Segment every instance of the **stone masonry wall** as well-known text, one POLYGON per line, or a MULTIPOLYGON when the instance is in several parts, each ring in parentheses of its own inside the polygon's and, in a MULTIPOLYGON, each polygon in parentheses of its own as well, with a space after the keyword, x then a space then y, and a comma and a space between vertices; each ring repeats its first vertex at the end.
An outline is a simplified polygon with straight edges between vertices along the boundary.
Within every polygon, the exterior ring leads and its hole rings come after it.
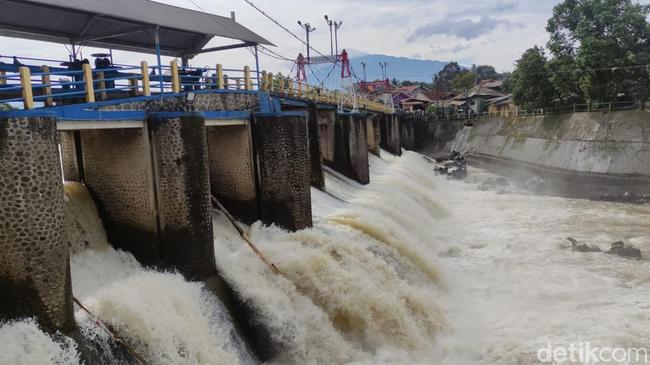
POLYGON ((75 328, 72 303, 68 248, 63 239, 63 207, 64 199, 55 119, 38 117, 0 119, 0 321, 24 317, 36 317, 43 328, 51 332, 58 331, 68 333, 75 328))
POLYGON ((256 115, 253 127, 253 137, 259 174, 259 183, 261 217, 264 224, 274 224, 294 232, 312 226, 310 183, 309 146, 308 141, 307 118, 303 116, 280 114, 256 115))
POLYGON ((160 237, 163 262, 165 266, 177 269, 190 279, 197 280, 215 275, 216 271, 214 255, 207 145, 205 130, 205 119, 197 116, 185 116, 169 118, 159 118, 154 115, 148 122, 151 132, 155 158, 155 173, 157 180, 158 209, 161 229, 160 237))
POLYGON ((123 129, 121 130, 95 130, 81 131, 81 140, 85 181, 96 202, 106 228, 109 241, 116 247, 132 252, 139 261, 147 265, 160 265, 161 259, 156 212, 151 153, 147 129, 123 129))
POLYGON ((211 191, 234 216, 249 224, 255 222, 259 217, 255 178, 254 159, 252 145, 251 129, 250 125, 236 125, 232 126, 212 126, 206 128, 208 147, 211 191))
POLYGON ((362 184, 369 184, 369 171, 368 148, 366 125, 366 116, 361 114, 337 114, 335 138, 335 153, 333 162, 326 161, 326 164, 335 170, 356 181, 362 184))
POLYGON ((310 159, 311 171, 311 185, 322 190, 325 188, 325 184, 323 168, 323 161, 321 147, 320 127, 318 117, 318 111, 316 103, 311 102, 308 106, 308 118, 309 140, 310 159))

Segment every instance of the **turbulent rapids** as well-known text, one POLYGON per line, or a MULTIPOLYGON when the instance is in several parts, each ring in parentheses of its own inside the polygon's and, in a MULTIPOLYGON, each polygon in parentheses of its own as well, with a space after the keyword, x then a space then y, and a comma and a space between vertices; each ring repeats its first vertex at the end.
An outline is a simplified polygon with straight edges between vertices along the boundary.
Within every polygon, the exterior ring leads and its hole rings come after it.
MULTIPOLYGON (((373 364, 382 363, 503 364, 536 363, 535 351, 549 341, 566 344, 583 340, 616 347, 643 344, 650 334, 642 306, 648 307, 650 266, 646 260, 632 261, 605 255, 573 253, 565 239, 569 235, 603 246, 613 240, 626 240, 646 251, 650 248, 650 207, 533 196, 513 188, 505 194, 476 189, 490 174, 472 169, 468 183, 447 180, 434 174, 432 165, 420 155, 408 152, 398 158, 383 152, 383 158, 371 157, 372 184, 363 187, 329 170, 326 175, 327 193, 312 189, 315 228, 292 233, 257 223, 250 227, 251 238, 283 274, 277 277, 248 249, 223 216, 214 212, 215 258, 224 278, 255 314, 255 321, 266 331, 275 354, 271 364, 373 364)), ((179 273, 160 273, 144 268, 129 254, 110 247, 92 199, 81 185, 66 185, 66 235, 70 245, 73 292, 99 319, 108 324, 151 364, 253 364, 258 362, 223 304, 201 284, 186 282, 179 273)), ((71 338, 44 335, 33 320, 27 319, 0 326, 0 364, 80 364, 80 353, 71 338)), ((109 358, 113 350, 107 335, 79 307, 74 309, 84 337, 92 339, 109 358)))

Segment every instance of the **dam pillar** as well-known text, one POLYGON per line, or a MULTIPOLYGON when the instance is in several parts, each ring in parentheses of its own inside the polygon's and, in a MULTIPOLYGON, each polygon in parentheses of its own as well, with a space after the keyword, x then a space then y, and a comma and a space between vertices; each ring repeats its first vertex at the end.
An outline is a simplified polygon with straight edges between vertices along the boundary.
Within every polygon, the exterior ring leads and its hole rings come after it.
POLYGON ((334 162, 335 136, 336 109, 321 109, 317 111, 317 116, 320 133, 320 146, 323 162, 326 165, 334 162))
POLYGON ((401 142, 400 121, 396 114, 386 114, 385 117, 380 120, 381 124, 381 139, 380 144, 381 148, 395 155, 400 156, 401 154, 401 149, 402 145, 401 142))
POLYGON ((399 119, 401 144, 404 149, 412 151, 415 149, 415 131, 414 127, 416 116, 411 113, 408 113, 399 115, 399 119))
POLYGON ((238 124, 211 126, 206 127, 211 191, 231 214, 243 222, 250 224, 259 219, 258 201, 256 187, 254 159, 250 121, 246 120, 238 124))
POLYGON ((380 131, 380 121, 383 116, 376 114, 369 115, 366 119, 366 125, 368 148, 368 152, 380 157, 380 142, 381 138, 380 131))
POLYGON ((143 265, 156 266, 162 264, 162 254, 158 235, 159 231, 157 215, 156 193, 154 189, 153 155, 150 143, 148 125, 145 123, 143 128, 123 129, 85 130, 80 131, 85 183, 93 196, 106 229, 108 241, 117 248, 131 252, 143 265))
POLYGON ((348 177, 362 184, 368 184, 369 180, 368 147, 366 125, 366 115, 357 113, 338 113, 335 125, 335 141, 334 162, 326 162, 330 167, 348 177))
POLYGON ((0 120, 0 321, 35 316, 44 330, 51 332, 71 333, 75 328, 72 299, 69 258, 69 250, 63 238, 64 206, 64 197, 58 147, 58 137, 55 119, 42 117, 11 117, 0 120))
POLYGON ((310 102, 308 105, 308 122, 309 144, 310 155, 311 177, 311 185, 321 190, 325 190, 325 184, 323 168, 323 160, 321 148, 320 126, 318 117, 319 115, 316 103, 310 102))
POLYGON ((211 189, 209 180, 208 159, 205 119, 198 115, 175 113, 154 113, 149 118, 148 122, 152 138, 152 148, 154 159, 154 172, 158 214, 159 236, 164 266, 177 269, 191 280, 199 280, 216 274, 211 209, 211 189))
POLYGON ((257 179, 261 220, 265 224, 274 224, 291 231, 301 230, 312 226, 311 196, 310 189, 311 173, 309 158, 308 123, 306 113, 259 113, 255 115, 253 126, 253 137, 258 173, 257 179))
POLYGON ((106 229, 109 242, 116 247, 131 252, 143 265, 176 268, 192 281, 216 273, 214 261, 207 145, 203 117, 178 113, 152 113, 142 128, 95 130, 80 131, 85 182, 95 199, 106 229))

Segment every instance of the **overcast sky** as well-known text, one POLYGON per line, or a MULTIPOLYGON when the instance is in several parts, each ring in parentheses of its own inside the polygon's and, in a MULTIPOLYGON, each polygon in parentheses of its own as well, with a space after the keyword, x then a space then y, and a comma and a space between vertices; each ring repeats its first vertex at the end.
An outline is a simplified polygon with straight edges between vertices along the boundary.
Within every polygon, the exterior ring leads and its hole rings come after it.
MULTIPOLYGON (((318 29, 312 35, 312 45, 324 53, 329 53, 329 30, 322 15, 327 14, 333 19, 344 21, 339 38, 340 47, 363 52, 445 61, 457 61, 464 65, 479 64, 492 64, 500 71, 511 71, 514 62, 524 50, 535 45, 545 45, 547 38, 545 24, 558 0, 338 0, 319 1, 307 0, 253 0, 256 4, 294 32, 302 32, 295 21, 309 22, 318 29)), ((275 51, 293 59, 301 49, 301 44, 261 15, 242 0, 193 0, 204 10, 215 14, 229 16, 230 11, 235 11, 238 21, 277 45, 275 51)), ((0 55, 14 54, 28 56, 54 56, 64 59, 67 53, 63 46, 4 38, 0 37, 0 55)), ((253 66, 252 56, 246 51, 238 50, 199 56, 191 62, 194 66, 213 65, 220 62, 230 67, 240 67, 246 64, 253 66)), ((292 66, 287 63, 262 56, 262 69, 286 71, 292 66)), ((135 62, 147 57, 119 52, 116 56, 121 63, 135 62)), ((166 3, 198 10, 191 0, 158 0, 166 3)), ((223 44, 228 42, 216 40, 212 44, 223 44)), ((641 0, 645 4, 650 4, 650 0, 641 0)))

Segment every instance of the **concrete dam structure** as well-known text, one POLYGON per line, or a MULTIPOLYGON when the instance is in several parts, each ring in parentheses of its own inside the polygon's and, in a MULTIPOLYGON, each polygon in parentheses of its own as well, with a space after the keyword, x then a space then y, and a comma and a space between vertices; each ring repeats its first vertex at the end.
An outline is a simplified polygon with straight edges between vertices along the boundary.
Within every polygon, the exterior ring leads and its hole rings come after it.
POLYGON ((324 190, 323 164, 365 185, 369 182, 369 153, 379 154, 379 145, 401 150, 398 119, 396 115, 369 111, 340 114, 334 106, 314 101, 296 99, 285 105, 285 98, 269 103, 262 101, 272 99, 269 93, 253 91, 207 91, 165 97, 153 96, 75 105, 67 107, 0 112, 0 225, 0 295, 5 298, 0 305, 0 320, 35 317, 45 330, 71 333, 75 327, 70 283, 69 250, 62 235, 64 218, 63 180, 82 182, 91 192, 106 228, 108 239, 115 247, 132 253, 141 263, 150 267, 177 270, 190 280, 205 280, 217 274, 214 254, 210 196, 214 195, 241 221, 250 223, 259 220, 294 232, 312 226, 310 185, 324 190))
POLYGON ((646 200, 650 194, 650 112, 642 110, 580 113, 538 116, 489 117, 477 119, 471 127, 458 127, 458 131, 453 141, 447 141, 444 150, 469 151, 472 164, 512 177, 521 182, 532 181, 532 188, 540 192, 555 193, 565 196, 596 199, 633 201, 646 200))

